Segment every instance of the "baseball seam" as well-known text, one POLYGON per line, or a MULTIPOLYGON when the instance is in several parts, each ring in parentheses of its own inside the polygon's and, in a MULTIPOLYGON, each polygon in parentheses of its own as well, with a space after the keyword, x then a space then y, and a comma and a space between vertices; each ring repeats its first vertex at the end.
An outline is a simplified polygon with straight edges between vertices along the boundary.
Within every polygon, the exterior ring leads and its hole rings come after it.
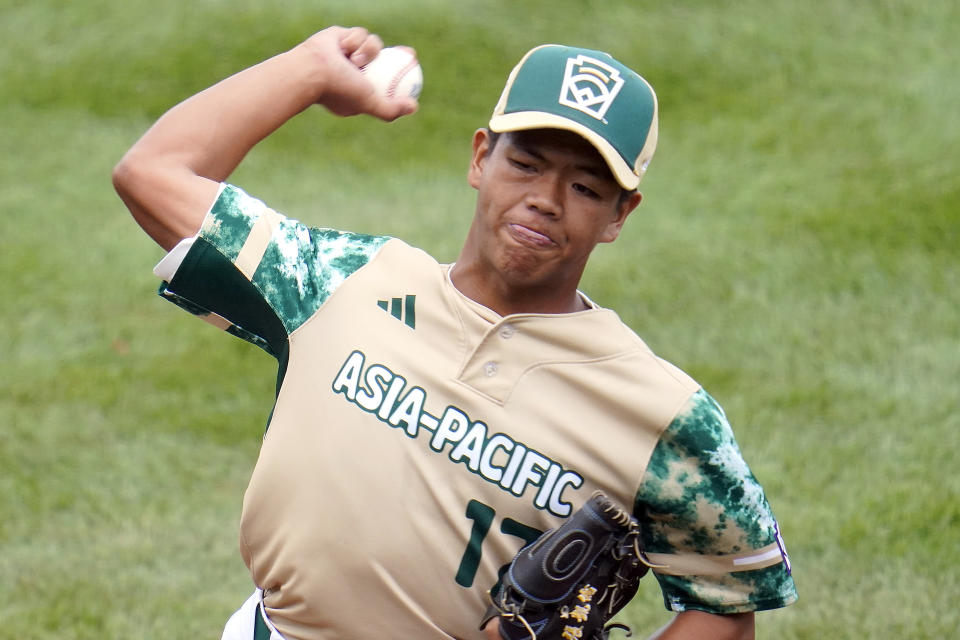
POLYGON ((389 84, 387 90, 387 96, 393 98, 397 88, 406 75, 416 67, 418 63, 417 59, 415 57, 411 57, 407 64, 394 75, 389 84))

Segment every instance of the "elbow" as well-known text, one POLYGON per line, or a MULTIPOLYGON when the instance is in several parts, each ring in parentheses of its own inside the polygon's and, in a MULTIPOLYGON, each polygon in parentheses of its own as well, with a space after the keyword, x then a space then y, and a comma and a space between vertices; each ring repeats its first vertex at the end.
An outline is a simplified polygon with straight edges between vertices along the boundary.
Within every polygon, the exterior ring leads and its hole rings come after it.
POLYGON ((127 152, 114 167, 111 176, 113 186, 116 192, 129 208, 135 200, 134 196, 137 190, 137 183, 142 182, 144 171, 142 165, 131 152, 127 152))
POLYGON ((130 175, 130 167, 126 160, 126 155, 112 168, 111 178, 113 186, 118 195, 122 195, 125 189, 125 186, 130 175))
POLYGON ((111 176, 114 188, 135 221, 148 235, 164 249, 169 250, 184 238, 194 235, 200 227, 203 217, 214 199, 218 184, 202 178, 167 158, 157 156, 134 146, 114 167, 111 176))
POLYGON ((114 167, 111 176, 113 187, 124 204, 138 224, 145 229, 151 224, 151 218, 155 217, 155 207, 151 205, 156 196, 157 185, 160 178, 156 169, 142 154, 137 154, 135 149, 127 152, 114 167))
POLYGON ((164 226, 157 218, 156 208, 154 204, 156 187, 158 177, 155 169, 132 151, 128 152, 115 166, 111 174, 114 189, 138 225, 159 244, 165 248, 172 241, 162 233, 164 226))

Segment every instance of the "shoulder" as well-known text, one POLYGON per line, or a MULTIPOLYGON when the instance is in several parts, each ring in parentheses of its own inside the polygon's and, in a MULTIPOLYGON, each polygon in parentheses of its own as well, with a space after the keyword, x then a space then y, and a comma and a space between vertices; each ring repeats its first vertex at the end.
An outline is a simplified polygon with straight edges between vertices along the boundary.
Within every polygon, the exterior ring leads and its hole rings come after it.
POLYGON ((206 216, 199 232, 200 237, 215 245, 228 259, 239 260, 242 253, 259 258, 270 257, 273 261, 290 262, 312 262, 338 270, 348 270, 359 259, 365 262, 391 238, 385 236, 352 232, 308 225, 286 216, 267 206, 263 201, 251 196, 239 187, 223 183, 217 199, 206 216))
POLYGON ((392 239, 388 237, 310 226, 281 214, 236 186, 223 183, 216 200, 206 215, 195 243, 186 256, 173 284, 177 287, 185 288, 187 279, 194 279, 202 289, 236 289, 236 278, 214 277, 239 271, 244 285, 265 301, 282 322, 289 334, 314 314, 344 282, 373 259, 392 239))
POLYGON ((692 377, 682 369, 656 353, 630 326, 626 324, 614 310, 594 305, 596 314, 593 321, 593 326, 585 327, 582 335, 587 335, 596 340, 615 340, 620 346, 620 353, 625 365, 629 368, 629 381, 647 402, 657 399, 670 398, 670 412, 666 419, 665 425, 687 408, 691 398, 701 389, 701 385, 692 377))
POLYGON ((661 566, 654 570, 662 588, 666 604, 673 610, 697 609, 715 613, 733 613, 786 606, 797 598, 777 524, 762 488, 744 460, 730 424, 720 404, 687 373, 658 355, 612 311, 607 310, 606 331, 633 347, 624 351, 626 365, 617 375, 629 375, 633 402, 644 404, 643 415, 654 417, 660 428, 634 499, 634 513, 641 522, 642 545, 652 561, 661 566))
POLYGON ((643 498, 646 509, 669 515, 677 523, 693 523, 703 520, 705 505, 713 505, 711 509, 717 519, 712 530, 718 535, 706 535, 701 542, 712 551, 732 553, 740 549, 765 544, 774 525, 762 489, 744 460, 732 429, 720 405, 705 391, 700 389, 690 397, 661 436, 660 441, 649 462, 644 480, 643 498), (728 546, 721 550, 713 545, 728 546), (759 533, 765 540, 755 539, 759 533))

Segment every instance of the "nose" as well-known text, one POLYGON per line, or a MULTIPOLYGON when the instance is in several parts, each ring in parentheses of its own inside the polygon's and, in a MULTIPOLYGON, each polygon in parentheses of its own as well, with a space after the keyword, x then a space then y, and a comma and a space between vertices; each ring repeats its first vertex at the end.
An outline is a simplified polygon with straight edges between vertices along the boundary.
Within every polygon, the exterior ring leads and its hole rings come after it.
POLYGON ((531 183, 526 199, 527 206, 547 216, 558 217, 562 216, 563 212, 562 182, 559 176, 552 172, 548 171, 542 173, 531 183))

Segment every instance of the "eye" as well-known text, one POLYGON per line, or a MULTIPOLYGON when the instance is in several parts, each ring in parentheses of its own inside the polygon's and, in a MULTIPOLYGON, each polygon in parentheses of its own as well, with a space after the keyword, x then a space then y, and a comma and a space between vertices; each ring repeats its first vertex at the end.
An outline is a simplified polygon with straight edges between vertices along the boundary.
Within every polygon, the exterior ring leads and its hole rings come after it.
POLYGON ((530 172, 535 171, 536 167, 530 163, 514 158, 510 158, 509 161, 512 166, 524 172, 530 172))
POLYGON ((573 186, 574 191, 586 197, 593 199, 600 199, 600 195, 595 191, 589 187, 580 183, 574 183, 573 186))

